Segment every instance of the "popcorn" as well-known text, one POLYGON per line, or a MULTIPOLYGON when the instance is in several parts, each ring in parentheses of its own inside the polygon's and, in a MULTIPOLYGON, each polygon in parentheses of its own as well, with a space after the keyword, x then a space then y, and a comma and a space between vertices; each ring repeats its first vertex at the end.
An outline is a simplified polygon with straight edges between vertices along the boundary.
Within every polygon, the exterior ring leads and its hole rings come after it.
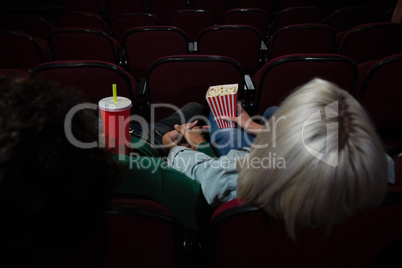
POLYGON ((210 86, 206 94, 206 99, 220 129, 221 128, 226 128, 235 127, 235 123, 221 119, 221 116, 230 116, 232 117, 236 116, 236 108, 237 98, 238 84, 229 84, 225 85, 210 86))
POLYGON ((228 84, 230 85, 225 85, 213 86, 208 89, 206 97, 211 97, 222 96, 232 94, 236 94, 238 89, 238 84, 228 84))

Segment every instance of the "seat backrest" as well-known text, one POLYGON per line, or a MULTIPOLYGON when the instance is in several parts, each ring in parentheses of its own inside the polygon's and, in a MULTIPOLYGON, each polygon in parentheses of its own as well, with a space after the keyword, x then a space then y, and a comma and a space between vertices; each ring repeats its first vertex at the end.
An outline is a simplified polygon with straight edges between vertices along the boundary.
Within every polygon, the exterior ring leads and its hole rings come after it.
POLYGON ((114 199, 111 206, 105 213, 105 220, 108 233, 108 249, 102 267, 182 267, 183 232, 182 227, 167 208, 160 204, 154 201, 141 199, 114 199))
POLYGON ((336 36, 333 28, 327 25, 321 24, 298 24, 284 27, 275 32, 270 41, 269 48, 268 58, 273 58, 287 54, 306 53, 332 53, 334 49, 334 45, 336 36))
POLYGON ((340 54, 352 58, 357 64, 371 60, 377 60, 398 53, 402 53, 402 24, 387 22, 378 22, 376 23, 370 23, 357 26, 346 32, 342 39, 338 52, 340 54))
POLYGON ((237 0, 237 5, 234 7, 239 8, 259 8, 266 11, 268 14, 270 20, 273 19, 278 7, 275 5, 277 5, 275 1, 257 0, 237 0))
POLYGON ((365 74, 362 80, 360 87, 356 93, 356 97, 371 117, 374 123, 379 129, 380 133, 384 139, 399 138, 397 139, 402 140, 402 112, 401 107, 402 93, 401 89, 402 79, 401 75, 402 65, 402 54, 398 54, 376 61, 365 74))
POLYGON ((296 233, 297 242, 292 240, 287 236, 283 221, 272 218, 262 210, 250 205, 245 205, 235 199, 225 204, 215 212, 211 224, 211 238, 210 258, 212 267, 341 267, 346 264, 352 267, 367 267, 373 263, 386 266, 397 260, 397 267, 401 266, 400 252, 402 245, 402 191, 390 193, 383 205, 377 207, 354 213, 354 216, 341 223, 332 227, 329 231, 325 227, 314 229, 298 226, 296 233), (389 255, 391 251, 395 255, 389 255))
POLYGON ((271 19, 266 11, 262 9, 256 8, 238 8, 234 9, 231 9, 225 12, 222 17, 221 23, 225 25, 233 25, 237 24, 242 25, 248 25, 254 27, 259 30, 261 35, 264 39, 267 35, 268 24, 271 19))
POLYGON ((212 13, 215 21, 219 21, 224 13, 228 10, 233 7, 232 5, 232 1, 230 0, 192 0, 193 6, 194 8, 199 9, 203 9, 208 11, 212 13))
POLYGON ((167 20, 167 24, 175 27, 179 28, 185 32, 187 37, 190 42, 196 41, 199 33, 204 29, 210 27, 214 25, 214 20, 213 15, 209 11, 198 9, 186 9, 182 10, 178 10, 174 11, 168 15, 167 20))
POLYGON ((260 49, 262 38, 260 33, 256 28, 245 25, 221 25, 219 26, 215 26, 204 29, 199 35, 197 40, 198 46, 198 53, 201 54, 217 55, 230 57, 238 61, 242 66, 246 74, 253 75, 257 70, 259 66, 260 49))
POLYGON ((42 78, 58 82, 64 86, 73 88, 82 92, 83 92, 88 101, 96 103, 103 98, 108 97, 112 95, 112 84, 117 84, 117 94, 131 99, 134 109, 136 105, 137 83, 133 77, 127 72, 116 64, 98 61, 54 61, 39 65, 34 68, 32 72, 32 77, 42 78))
POLYGON ((281 28, 290 25, 304 23, 321 23, 321 16, 320 9, 316 7, 310 6, 298 6, 296 7, 291 7, 283 9, 279 12, 275 18, 272 23, 272 33, 274 33, 281 28))
POLYGON ((368 6, 376 10, 377 14, 379 14, 391 8, 395 8, 396 2, 392 1, 382 1, 372 0, 368 0, 366 1, 365 2, 365 6, 368 6))
POLYGON ((371 23, 376 21, 375 10, 369 7, 363 6, 358 6, 354 7, 346 7, 340 8, 334 11, 323 19, 323 22, 329 25, 334 28, 337 33, 339 32, 348 30, 354 27, 362 24, 371 23))
POLYGON ((12 15, 5 17, 0 20, 0 29, 20 31, 35 37, 42 38, 46 41, 51 31, 57 27, 55 25, 47 21, 43 18, 39 16, 35 15, 12 15))
POLYGON ((357 75, 357 68, 355 63, 350 59, 346 57, 334 54, 291 54, 278 57, 270 60, 252 77, 256 90, 255 104, 257 113, 262 114, 266 108, 275 105, 279 105, 292 91, 316 77, 327 80, 336 84, 344 90, 351 91, 354 85, 357 75))
POLYGON ((59 28, 51 32, 49 39, 49 43, 53 56, 53 60, 93 60, 106 61, 119 64, 120 43, 105 32, 93 29, 79 28, 59 28))
POLYGON ((182 10, 187 8, 187 1, 185 0, 168 0, 170 1, 162 0, 148 0, 149 4, 149 12, 158 18, 162 24, 166 24, 168 15, 172 12, 176 10, 182 10))
POLYGON ((160 24, 159 20, 153 15, 149 13, 139 12, 141 13, 127 13, 115 16, 112 20, 111 24, 114 36, 120 43, 124 43, 124 36, 127 31, 132 28, 140 27, 145 26, 156 26, 160 24))
POLYGON ((316 6, 313 4, 316 4, 316 1, 312 0, 282 0, 277 3, 279 11, 289 8, 296 7, 305 7, 316 6))
POLYGON ((152 27, 139 27, 131 29, 126 32, 123 43, 125 48, 128 65, 128 68, 132 74, 138 81, 146 76, 146 72, 150 64, 157 59, 168 55, 187 54, 188 52, 188 41, 184 32, 176 27, 168 26, 154 26, 152 27))
POLYGON ((61 0, 61 6, 64 13, 71 12, 77 12, 75 11, 82 12, 89 12, 97 14, 102 16, 104 13, 104 6, 101 2, 100 0, 88 0, 84 1, 80 0, 61 0))
POLYGON ((371 61, 366 61, 357 65, 358 71, 358 75, 352 94, 356 97, 366 75, 370 68, 377 63, 378 63, 378 60, 369 60, 371 61))
POLYGON ((111 30, 109 26, 102 17, 94 13, 82 12, 70 12, 62 15, 59 19, 59 28, 87 28, 96 29, 104 32, 110 34, 111 30))
POLYGON ((27 70, 39 64, 47 61, 49 56, 45 52, 49 50, 48 44, 44 39, 36 38, 22 32, 12 31, 7 31, 3 30, 5 31, 0 31, 0 42, 1 46, 0 53, 0 68, 13 69, 18 69, 27 70))
MULTIPOLYGON (((181 56, 165 57, 154 62, 150 67, 148 71, 146 81, 148 90, 152 104, 165 103, 171 104, 180 107, 189 102, 197 102, 202 104, 209 110, 205 97, 207 91, 210 86, 226 84, 233 84, 237 83, 239 86, 238 99, 242 97, 244 84, 244 73, 239 63, 230 58, 219 56, 193 55, 179 55, 181 56)), ((175 111, 171 108, 161 108, 155 109, 155 119, 158 120, 167 116, 175 111)))
POLYGON ((106 4, 109 18, 112 19, 117 16, 124 14, 133 13, 141 13, 146 12, 146 6, 144 5, 146 1, 140 0, 106 0, 106 4))
POLYGON ((183 256, 183 228, 166 207, 152 200, 133 198, 126 198, 122 199, 113 199, 111 204, 106 209, 99 219, 98 224, 94 224, 85 233, 78 242, 68 247, 53 246, 44 248, 39 245, 29 245, 25 251, 20 250, 18 257, 8 267, 32 268, 37 267, 49 267, 68 268, 72 267, 83 268, 89 267, 108 268, 116 268, 143 267, 147 268, 158 267, 186 267, 183 256))

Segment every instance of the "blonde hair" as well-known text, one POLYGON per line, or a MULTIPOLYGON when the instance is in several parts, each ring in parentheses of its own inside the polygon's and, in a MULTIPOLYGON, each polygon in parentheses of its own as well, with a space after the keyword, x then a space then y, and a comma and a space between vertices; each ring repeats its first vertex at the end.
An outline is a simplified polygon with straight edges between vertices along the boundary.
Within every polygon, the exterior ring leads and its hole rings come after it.
POLYGON ((387 186, 387 165, 384 151, 375 129, 363 108, 349 93, 326 81, 319 79, 314 79, 291 94, 284 100, 275 114, 266 124, 263 130, 256 138, 251 151, 242 163, 238 163, 239 174, 237 190, 238 197, 260 207, 274 217, 284 220, 288 235, 296 240, 295 226, 299 225, 313 227, 324 225, 329 227, 352 215, 355 211, 380 204, 385 197, 387 186), (284 159, 282 166, 255 166, 256 160, 271 157, 284 159))

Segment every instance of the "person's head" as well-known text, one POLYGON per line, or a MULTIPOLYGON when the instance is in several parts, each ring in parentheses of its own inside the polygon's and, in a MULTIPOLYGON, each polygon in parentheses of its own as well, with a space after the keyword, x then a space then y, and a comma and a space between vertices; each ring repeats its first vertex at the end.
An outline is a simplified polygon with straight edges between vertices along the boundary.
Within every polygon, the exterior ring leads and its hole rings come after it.
POLYGON ((331 83, 320 79, 314 79, 292 93, 283 101, 274 115, 266 124, 264 130, 256 138, 252 149, 240 171, 237 192, 239 197, 262 208, 273 216, 284 220, 289 236, 295 239, 295 225, 314 227, 323 225, 330 226, 343 220, 352 215, 355 211, 380 204, 386 194, 387 180, 387 165, 384 151, 375 129, 365 111, 350 94, 331 83), (264 165, 270 160, 271 166, 264 165), (276 162, 281 164, 271 164, 276 162))
MULTIPOLYGON (((71 234, 79 231, 74 227, 80 228, 91 223, 102 210, 109 200, 116 184, 121 178, 122 171, 109 152, 101 148, 84 149, 76 147, 70 143, 65 134, 64 124, 66 115, 71 108, 82 102, 79 94, 72 90, 66 90, 53 83, 29 79, 4 85, 0 90, 0 207, 2 214, 1 225, 13 230, 1 228, 0 239, 4 242, 7 235, 15 241, 47 237, 61 239, 60 234, 71 234)), ((81 110, 74 115, 70 127, 75 138, 83 142, 92 142, 98 140, 98 133, 95 124, 96 117, 87 110, 81 110)))

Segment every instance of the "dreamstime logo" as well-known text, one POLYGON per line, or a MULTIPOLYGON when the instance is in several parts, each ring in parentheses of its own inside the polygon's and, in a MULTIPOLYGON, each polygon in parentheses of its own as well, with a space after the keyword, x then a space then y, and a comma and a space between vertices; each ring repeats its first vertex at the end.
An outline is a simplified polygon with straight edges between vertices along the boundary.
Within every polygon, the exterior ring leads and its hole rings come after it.
POLYGON ((339 114, 338 113, 338 101, 336 101, 326 106, 325 107, 325 118, 323 119, 321 115, 321 110, 318 110, 309 116, 303 124, 302 131, 302 140, 304 148, 311 154, 318 159, 326 163, 331 166, 336 167, 338 164, 338 130, 339 124, 337 121, 332 123, 327 123, 326 128, 327 132, 326 139, 326 148, 325 152, 320 152, 315 150, 306 144, 304 134, 307 127, 315 123, 317 123, 323 120, 328 120, 332 118, 337 118, 339 114), (328 150, 331 148, 336 148, 336 150, 328 150))

